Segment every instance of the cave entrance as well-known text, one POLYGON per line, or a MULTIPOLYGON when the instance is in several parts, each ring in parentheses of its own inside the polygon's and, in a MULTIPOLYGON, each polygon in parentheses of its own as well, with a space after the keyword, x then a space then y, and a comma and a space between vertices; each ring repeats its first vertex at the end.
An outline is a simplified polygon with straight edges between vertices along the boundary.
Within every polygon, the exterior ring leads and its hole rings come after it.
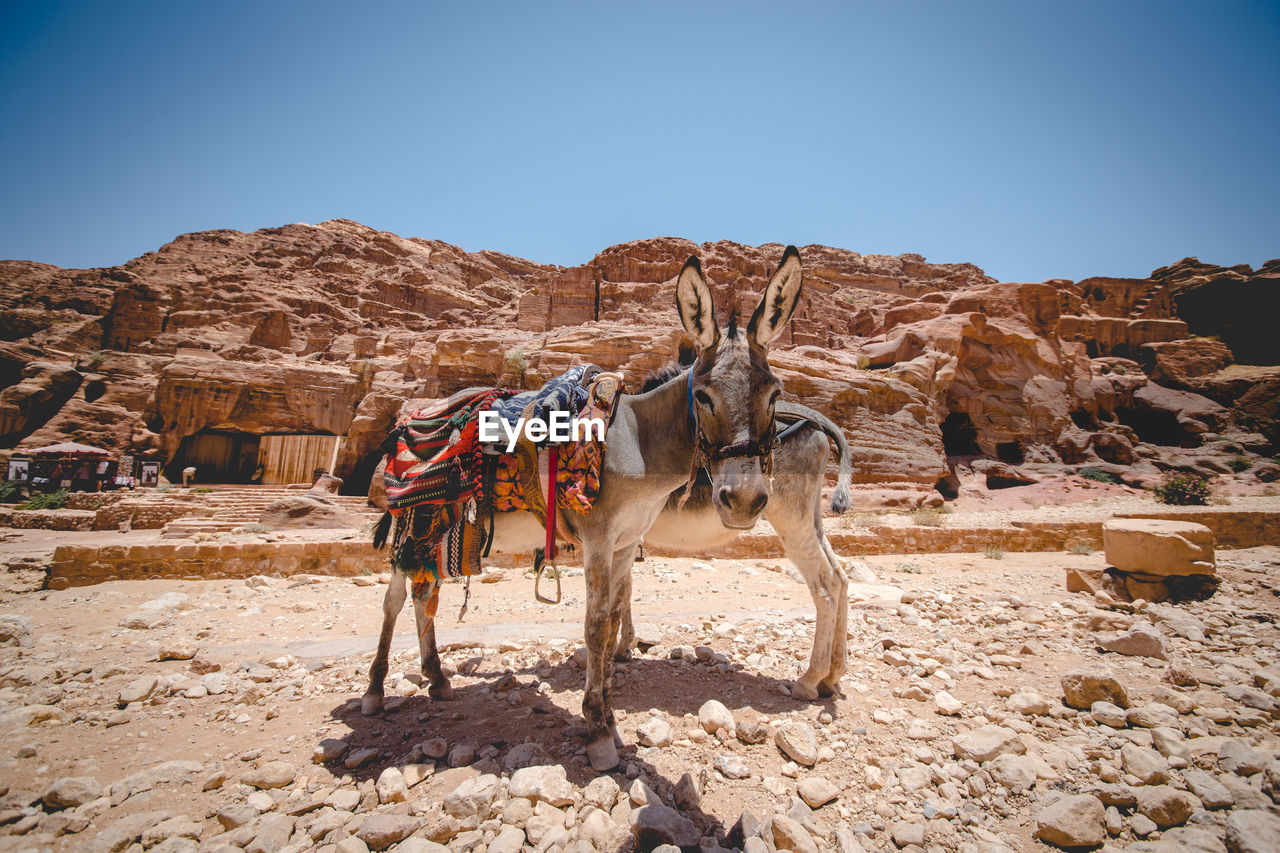
POLYGON ((1013 441, 998 443, 996 447, 997 457, 1000 461, 1010 464, 1016 465, 1024 463, 1024 453, 1020 443, 1013 441))
POLYGON ((345 478, 341 490, 341 495, 368 496, 373 476, 384 455, 381 450, 376 450, 367 454, 356 462, 349 476, 345 478))
POLYGON ((978 456, 982 454, 977 442, 977 432, 968 414, 961 412, 952 412, 944 419, 941 428, 945 452, 948 456, 978 456))
POLYGON ((165 468, 164 474, 172 483, 181 483, 183 468, 196 467, 196 482, 201 484, 218 483, 250 484, 259 451, 260 436, 236 432, 207 430, 184 438, 177 452, 165 468))
POLYGON ((211 483, 281 485, 314 482, 318 472, 332 472, 340 441, 338 436, 327 434, 282 434, 261 436, 229 431, 207 430, 184 438, 178 451, 164 471, 171 482, 181 482, 183 468, 190 466, 196 467, 196 483, 211 483), (255 480, 254 474, 260 465, 262 469, 261 479, 255 480))
POLYGON ((1133 429, 1142 441, 1157 445, 1168 446, 1194 446, 1194 442, 1173 413, 1165 411, 1119 407, 1115 411, 1116 418, 1123 424, 1133 429))

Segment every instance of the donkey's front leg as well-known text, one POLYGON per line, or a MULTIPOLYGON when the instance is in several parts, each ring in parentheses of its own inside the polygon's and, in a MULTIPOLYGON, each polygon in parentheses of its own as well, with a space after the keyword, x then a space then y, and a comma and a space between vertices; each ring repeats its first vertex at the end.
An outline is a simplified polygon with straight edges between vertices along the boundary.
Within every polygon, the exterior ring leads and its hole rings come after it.
POLYGON ((616 624, 612 619, 612 554, 604 549, 587 547, 585 558, 586 591, 585 640, 588 654, 583 704, 583 715, 586 723, 588 743, 587 752, 590 763, 597 772, 606 772, 619 764, 618 747, 611 724, 612 712, 608 702, 609 684, 612 673, 612 658, 616 636, 616 624))
POLYGON ((362 700, 361 712, 365 715, 372 715, 381 710, 384 691, 384 681, 387 674, 389 653, 397 618, 404 604, 407 593, 406 587, 407 579, 403 573, 392 570, 383 604, 383 621, 377 651, 370 670, 370 685, 362 700))
POLYGON ((420 595, 415 594, 413 600, 416 624, 419 642, 422 676, 427 679, 429 686, 428 693, 433 699, 448 700, 453 698, 453 692, 449 680, 443 671, 436 643, 434 623, 439 605, 440 582, 437 580, 430 583, 424 594, 420 595))
POLYGON ((632 576, 631 571, 626 571, 622 579, 619 637, 614 654, 614 660, 618 662, 627 662, 632 659, 636 641, 632 612, 632 576))

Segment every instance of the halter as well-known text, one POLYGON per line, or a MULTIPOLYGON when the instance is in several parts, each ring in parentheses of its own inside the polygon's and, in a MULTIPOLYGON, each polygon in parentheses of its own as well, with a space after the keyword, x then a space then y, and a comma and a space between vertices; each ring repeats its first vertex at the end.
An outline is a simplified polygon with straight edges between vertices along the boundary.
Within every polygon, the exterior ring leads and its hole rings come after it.
POLYGON ((689 498, 698 469, 705 469, 707 464, 733 458, 761 458, 762 473, 769 478, 772 473, 773 452, 779 443, 776 427, 776 420, 771 419, 767 434, 760 438, 717 447, 710 444, 700 427, 694 403, 691 367, 686 373, 687 406, 689 417, 695 433, 695 445, 689 479, 679 503, 681 508, 689 498))

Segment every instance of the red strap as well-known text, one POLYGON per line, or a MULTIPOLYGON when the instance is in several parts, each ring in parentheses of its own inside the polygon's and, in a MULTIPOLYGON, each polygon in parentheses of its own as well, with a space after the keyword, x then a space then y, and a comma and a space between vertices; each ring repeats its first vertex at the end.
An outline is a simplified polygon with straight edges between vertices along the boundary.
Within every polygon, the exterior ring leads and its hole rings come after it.
POLYGON ((544 556, 547 561, 554 561, 556 554, 556 539, 555 535, 556 523, 556 488, 558 457, 558 446, 553 444, 548 447, 548 491, 546 505, 546 536, 544 556))

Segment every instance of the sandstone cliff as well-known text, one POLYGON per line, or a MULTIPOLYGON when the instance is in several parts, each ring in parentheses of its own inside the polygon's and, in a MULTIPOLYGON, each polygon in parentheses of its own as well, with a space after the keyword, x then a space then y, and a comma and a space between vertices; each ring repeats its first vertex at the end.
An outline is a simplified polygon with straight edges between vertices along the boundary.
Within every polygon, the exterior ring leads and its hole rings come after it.
MULTIPOLYGON (((192 436, 318 433, 343 436, 335 470, 356 491, 368 485, 380 443, 406 399, 437 398, 472 384, 532 385, 580 360, 622 371, 635 381, 677 355, 684 343, 673 306, 674 279, 687 255, 699 254, 723 315, 750 312, 783 247, 657 238, 611 246, 580 267, 559 267, 377 231, 345 219, 244 233, 223 230, 187 235, 117 268, 72 271, 19 260, 0 263, 0 446, 20 449, 54 441, 71 440, 177 461, 192 436)), ((856 480, 866 488, 897 484, 918 499, 948 478, 956 460, 986 455, 1014 465, 1197 464, 1205 438, 1228 436, 1231 453, 1263 450, 1280 441, 1280 368, 1255 313, 1187 310, 1224 292, 1270 305, 1280 264, 1223 269, 1185 260, 1145 278, 999 284, 971 264, 929 264, 920 255, 881 256, 822 246, 805 246, 805 296, 773 359, 790 395, 824 411, 845 428, 857 455, 856 480)))

